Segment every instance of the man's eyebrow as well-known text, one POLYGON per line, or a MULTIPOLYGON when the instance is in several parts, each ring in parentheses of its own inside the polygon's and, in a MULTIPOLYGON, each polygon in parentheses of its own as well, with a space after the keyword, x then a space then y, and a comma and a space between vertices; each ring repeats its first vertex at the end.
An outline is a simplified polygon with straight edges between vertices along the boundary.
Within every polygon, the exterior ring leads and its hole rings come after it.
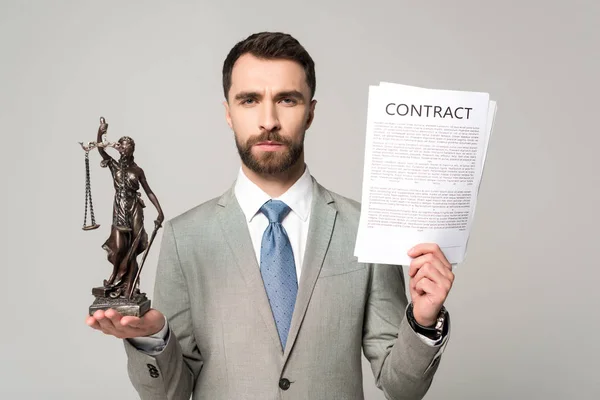
POLYGON ((303 95, 300 91, 296 90, 286 90, 288 91, 284 91, 277 93, 276 98, 280 98, 291 97, 300 100, 304 100, 304 96, 303 95))
POLYGON ((235 95, 235 100, 240 100, 252 98, 260 98, 261 96, 258 92, 252 91, 242 91, 244 92, 240 92, 235 95))
MULTIPOLYGON (((286 90, 276 94, 275 98, 278 99, 289 97, 294 98, 298 100, 304 100, 304 96, 300 91, 296 90, 286 90)), ((258 99, 262 98, 261 94, 255 91, 243 91, 236 94, 234 98, 235 100, 258 99)))

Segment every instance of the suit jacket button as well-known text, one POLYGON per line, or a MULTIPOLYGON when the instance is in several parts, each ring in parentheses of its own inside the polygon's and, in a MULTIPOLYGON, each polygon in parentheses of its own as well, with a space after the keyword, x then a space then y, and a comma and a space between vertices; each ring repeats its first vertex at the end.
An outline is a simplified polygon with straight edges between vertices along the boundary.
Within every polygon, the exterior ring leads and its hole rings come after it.
POLYGON ((279 382, 279 387, 283 390, 288 390, 290 386, 290 382, 288 379, 284 378, 281 378, 279 382))
POLYGON ((154 365, 151 364, 147 364, 148 370, 149 368, 149 373, 152 378, 157 378, 159 377, 159 373, 157 369, 154 365))

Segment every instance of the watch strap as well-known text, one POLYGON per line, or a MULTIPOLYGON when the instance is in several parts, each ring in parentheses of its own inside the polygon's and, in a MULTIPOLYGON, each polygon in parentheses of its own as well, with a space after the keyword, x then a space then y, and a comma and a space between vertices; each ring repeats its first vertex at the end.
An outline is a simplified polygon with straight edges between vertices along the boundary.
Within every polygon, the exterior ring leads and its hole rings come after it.
POLYGON ((426 327, 419 324, 416 320, 413 313, 413 303, 411 302, 408 307, 406 311, 407 319, 410 325, 414 331, 432 340, 438 340, 446 334, 448 325, 447 321, 448 315, 447 311, 444 306, 442 306, 435 325, 430 327, 426 327))

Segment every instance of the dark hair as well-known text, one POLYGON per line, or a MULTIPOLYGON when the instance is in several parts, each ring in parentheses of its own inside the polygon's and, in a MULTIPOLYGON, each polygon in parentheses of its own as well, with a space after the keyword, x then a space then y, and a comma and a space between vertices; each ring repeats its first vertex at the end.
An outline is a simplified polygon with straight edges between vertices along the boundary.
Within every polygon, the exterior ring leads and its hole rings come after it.
POLYGON ((298 62, 304 69, 307 83, 311 92, 311 100, 315 93, 316 87, 315 65, 313 60, 309 54, 297 39, 288 34, 277 32, 260 32, 251 35, 245 39, 239 42, 231 49, 224 62, 222 71, 223 75, 223 87, 225 98, 228 99, 228 93, 231 87, 231 79, 233 67, 238 58, 244 54, 249 53, 259 58, 268 59, 284 59, 298 62))

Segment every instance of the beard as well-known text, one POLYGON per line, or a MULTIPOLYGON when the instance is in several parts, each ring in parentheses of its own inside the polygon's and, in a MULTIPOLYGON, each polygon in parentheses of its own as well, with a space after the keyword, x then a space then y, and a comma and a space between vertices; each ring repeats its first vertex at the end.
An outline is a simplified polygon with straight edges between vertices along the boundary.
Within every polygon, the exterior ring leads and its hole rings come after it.
POLYGON ((258 174, 276 174, 285 172, 297 163, 303 152, 303 145, 305 133, 304 131, 301 138, 297 143, 281 135, 275 131, 270 132, 264 132, 259 135, 251 137, 244 143, 240 143, 236 134, 235 136, 236 146, 239 154, 242 161, 249 169, 258 174), (255 144, 265 141, 274 141, 279 143, 287 148, 282 152, 266 152, 258 156, 252 154, 252 148, 255 144))

